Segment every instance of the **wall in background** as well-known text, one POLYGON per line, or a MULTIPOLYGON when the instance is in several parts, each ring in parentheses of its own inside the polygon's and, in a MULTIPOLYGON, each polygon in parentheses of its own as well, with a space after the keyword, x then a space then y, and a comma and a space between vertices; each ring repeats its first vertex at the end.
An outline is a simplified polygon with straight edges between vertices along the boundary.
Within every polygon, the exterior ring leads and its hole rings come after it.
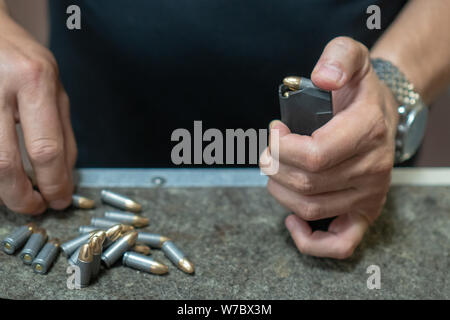
MULTIPOLYGON (((427 132, 424 142, 418 155, 416 165, 421 166, 450 166, 450 89, 432 105, 427 132)), ((48 33, 49 27, 47 9, 47 0, 6 0, 10 10, 11 15, 23 26, 28 30, 43 44, 48 44, 48 33)))

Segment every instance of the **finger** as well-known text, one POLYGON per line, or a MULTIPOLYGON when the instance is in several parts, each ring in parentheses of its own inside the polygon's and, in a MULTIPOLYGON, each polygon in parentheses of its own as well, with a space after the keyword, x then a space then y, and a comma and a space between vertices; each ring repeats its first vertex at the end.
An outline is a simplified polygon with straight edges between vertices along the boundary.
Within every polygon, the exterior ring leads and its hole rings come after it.
POLYGON ((73 184, 73 176, 72 172, 75 165, 76 160, 77 156, 77 149, 76 142, 70 118, 70 104, 69 99, 66 93, 62 87, 59 96, 59 103, 60 117, 62 125, 64 136, 64 140, 66 160, 68 170, 70 174, 69 179, 71 184, 73 184))
POLYGON ((68 206, 71 202, 72 187, 70 181, 70 176, 66 162, 63 130, 61 125, 59 112, 57 106, 57 87, 54 81, 48 80, 48 76, 45 74, 40 74, 39 78, 34 80, 19 92, 18 96, 19 112, 24 134, 25 143, 36 177, 40 192, 53 209, 62 209, 68 206))
MULTIPOLYGON (((278 183, 296 193, 304 195, 311 195, 343 190, 354 186, 357 179, 356 175, 356 170, 352 167, 348 169, 348 163, 354 163, 353 159, 344 162, 321 173, 312 173, 284 163, 280 163, 277 173, 269 176, 278 183)), ((270 158, 265 161, 272 161, 270 158)), ((261 169, 264 173, 264 168, 261 169)))
POLYGON ((18 145, 18 138, 16 132, 14 114, 12 109, 5 107, 5 103, 0 106, 1 113, 0 116, 0 196, 4 205, 13 211, 26 214, 40 214, 46 210, 46 204, 39 192, 35 191, 23 168, 20 152, 18 145))
POLYGON ((327 232, 318 230, 313 232, 307 222, 294 215, 287 216, 285 223, 299 251, 305 254, 321 257, 328 257, 338 259, 345 259, 351 256, 357 246, 361 241, 369 225, 368 221, 363 215, 357 214, 346 214, 338 217, 332 221, 327 232))
MULTIPOLYGON (((271 144, 276 142, 279 146, 279 141, 272 141, 275 137, 279 140, 282 137, 287 135, 291 133, 290 129, 281 121, 279 120, 274 120, 270 122, 269 127, 269 143, 268 150, 270 154, 271 152, 271 144), (277 131, 278 135, 274 135, 274 131, 277 131)), ((278 154, 274 156, 278 157, 278 154)))
POLYGON ((362 78, 370 69, 370 64, 368 50, 364 45, 348 37, 337 37, 329 42, 326 46, 311 75, 312 81, 319 87, 325 90, 336 90, 341 88, 353 78, 362 78))
MULTIPOLYGON (((279 139, 279 161, 305 170, 311 172, 320 172, 330 168, 356 155, 367 151, 382 143, 386 137, 387 132, 385 120, 379 116, 374 108, 347 108, 337 114, 326 124, 317 130, 310 136, 306 136, 294 134, 287 134, 279 139)), ((279 124, 275 124, 272 128, 276 129, 279 124)))
POLYGON ((325 193, 314 195, 305 195, 299 194, 287 188, 275 181, 270 176, 267 187, 272 196, 278 200, 277 201, 303 219, 309 221, 313 221, 345 214, 347 213, 361 201, 367 197, 367 194, 362 192, 359 190, 351 188, 339 191, 325 193))

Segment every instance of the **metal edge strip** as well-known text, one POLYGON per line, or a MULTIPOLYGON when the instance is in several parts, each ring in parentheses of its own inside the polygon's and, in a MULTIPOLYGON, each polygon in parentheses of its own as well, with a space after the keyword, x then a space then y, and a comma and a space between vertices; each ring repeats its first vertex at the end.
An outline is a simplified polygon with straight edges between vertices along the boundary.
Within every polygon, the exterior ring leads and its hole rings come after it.
MULTIPOLYGON (((217 168, 193 168, 185 169, 181 168, 153 169, 117 169, 95 168, 77 169, 78 177, 78 186, 83 187, 124 187, 145 188, 162 186, 167 187, 261 187, 266 185, 268 177, 261 174, 258 168, 229 168, 225 169, 217 168)), ((450 186, 450 168, 394 168, 392 176, 392 185, 444 186, 450 186)))

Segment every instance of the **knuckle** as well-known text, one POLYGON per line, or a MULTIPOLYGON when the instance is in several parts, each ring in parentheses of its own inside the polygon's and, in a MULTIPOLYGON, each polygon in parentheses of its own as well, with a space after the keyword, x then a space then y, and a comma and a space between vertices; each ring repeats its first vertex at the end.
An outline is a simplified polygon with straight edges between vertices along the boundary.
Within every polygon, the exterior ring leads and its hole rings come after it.
POLYGON ((328 160, 327 156, 321 152, 316 149, 312 149, 310 153, 308 158, 306 160, 306 168, 309 172, 316 173, 320 172, 321 171, 326 168, 328 160))
POLYGON ((10 206, 9 209, 16 213, 30 215, 38 213, 35 207, 35 206, 30 205, 26 204, 22 204, 24 205, 10 206))
POLYGON ((370 139, 376 141, 384 141, 387 136, 388 130, 388 126, 384 117, 384 116, 380 115, 375 119, 371 129, 370 132, 370 139))
POLYGON ((317 219, 321 216, 322 210, 322 208, 320 204, 315 202, 307 202, 300 211, 302 211, 300 213, 302 218, 308 221, 312 221, 317 219))
POLYGON ((299 251, 303 254, 309 254, 310 250, 309 252, 309 247, 307 243, 302 241, 298 241, 300 242, 297 242, 297 247, 299 251))
POLYGON ((336 252, 336 258, 340 260, 346 259, 352 256, 356 247, 357 246, 353 243, 349 241, 347 241, 343 243, 336 252))
POLYGON ((295 190, 300 193, 306 193, 304 194, 313 193, 315 190, 315 185, 311 178, 307 175, 303 174, 295 174, 290 176, 290 185, 292 185, 295 190))
POLYGON ((0 151, 0 173, 6 173, 11 171, 14 169, 15 165, 14 157, 10 152, 0 151))
POLYGON ((65 183, 60 183, 56 184, 46 185, 40 186, 40 191, 44 194, 46 198, 51 199, 56 198, 60 198, 64 192, 65 193, 67 191, 67 187, 65 183))
POLYGON ((25 82, 33 84, 39 83, 45 79, 52 79, 56 77, 56 73, 55 66, 50 62, 45 60, 39 59, 23 59, 20 64, 19 72, 21 77, 25 82))
POLYGON ((38 164, 44 164, 53 161, 61 155, 63 151, 62 144, 53 139, 43 138, 32 142, 29 149, 29 155, 32 161, 38 164))

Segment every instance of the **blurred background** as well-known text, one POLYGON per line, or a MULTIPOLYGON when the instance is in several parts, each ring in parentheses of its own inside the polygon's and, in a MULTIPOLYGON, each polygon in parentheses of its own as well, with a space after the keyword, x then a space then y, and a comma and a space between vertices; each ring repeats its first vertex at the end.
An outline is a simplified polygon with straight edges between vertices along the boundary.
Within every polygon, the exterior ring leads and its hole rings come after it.
MULTIPOLYGON (((427 131, 423 144, 416 157, 415 166, 435 167, 450 166, 450 89, 450 87, 431 107, 427 131)), ((48 34, 49 28, 47 6, 47 0, 6 0, 10 13, 14 18, 18 22, 31 33, 32 33, 37 40, 43 44, 48 45, 49 39, 48 34)))

